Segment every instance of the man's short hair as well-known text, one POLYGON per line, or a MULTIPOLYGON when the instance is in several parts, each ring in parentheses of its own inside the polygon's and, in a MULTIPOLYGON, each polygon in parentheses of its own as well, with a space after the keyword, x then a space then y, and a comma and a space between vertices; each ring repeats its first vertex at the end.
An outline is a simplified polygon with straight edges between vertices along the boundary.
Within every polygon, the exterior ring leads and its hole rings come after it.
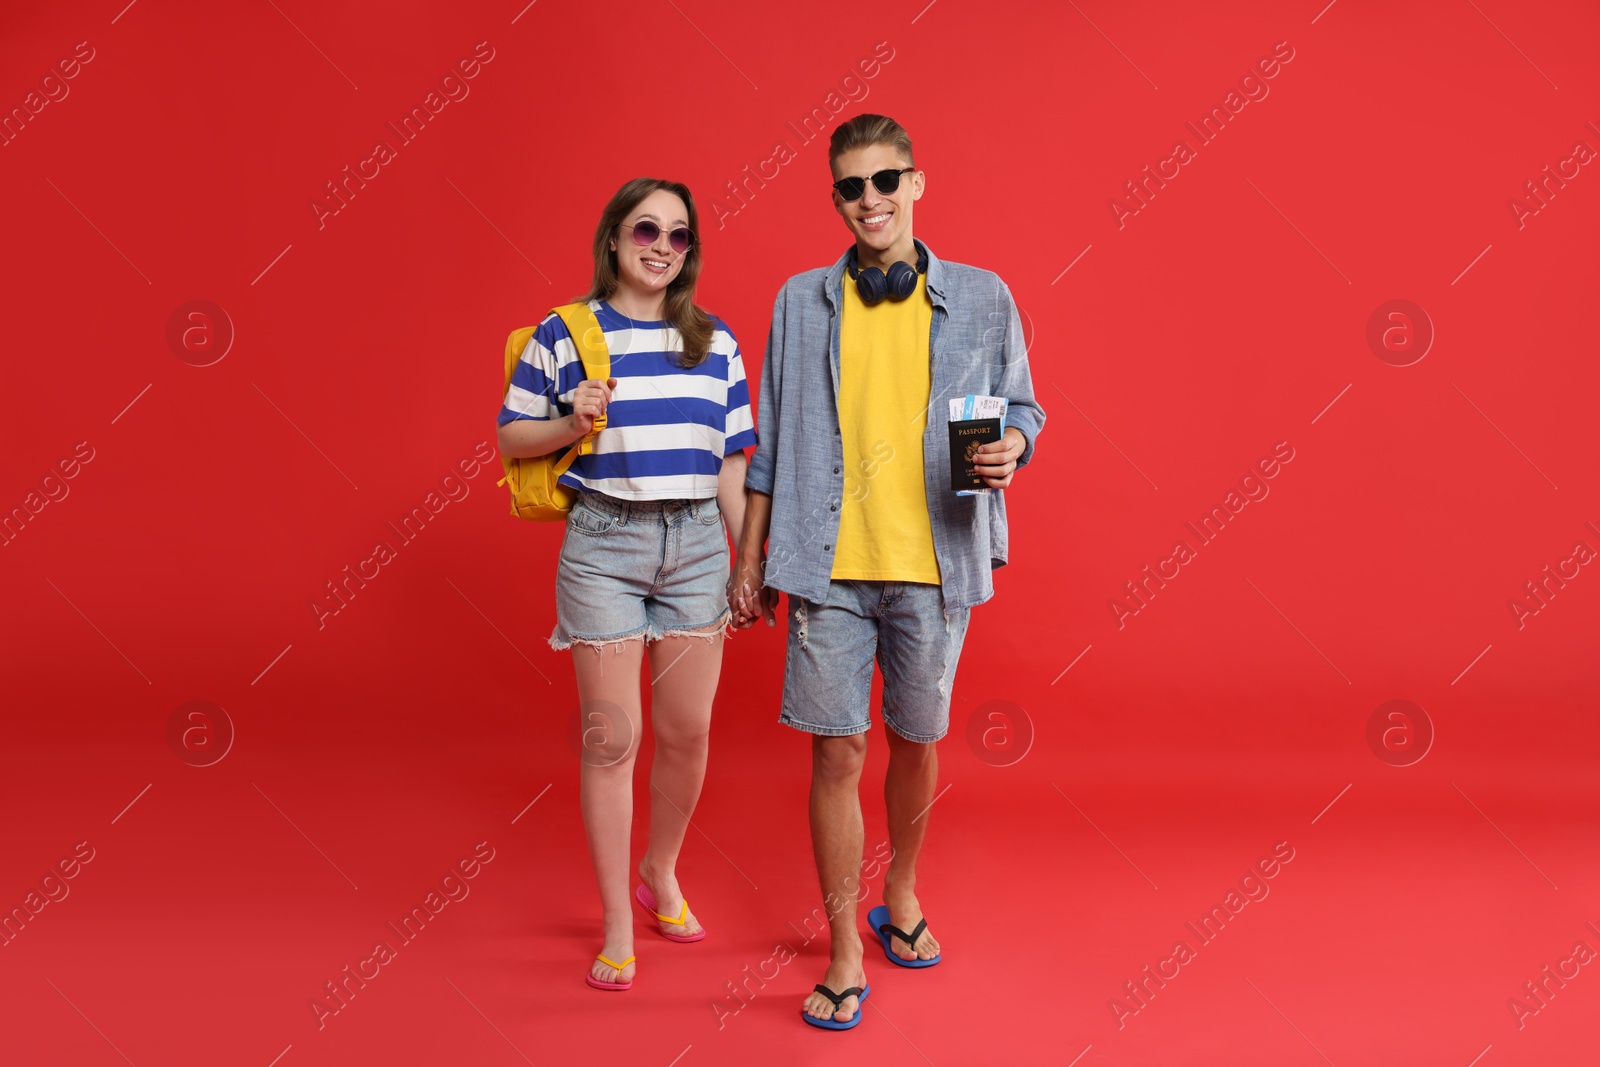
POLYGON ((915 166, 911 138, 903 126, 890 117, 874 114, 860 114, 835 128, 830 138, 829 155, 830 169, 839 155, 860 148, 881 144, 892 146, 901 154, 910 166, 915 166))

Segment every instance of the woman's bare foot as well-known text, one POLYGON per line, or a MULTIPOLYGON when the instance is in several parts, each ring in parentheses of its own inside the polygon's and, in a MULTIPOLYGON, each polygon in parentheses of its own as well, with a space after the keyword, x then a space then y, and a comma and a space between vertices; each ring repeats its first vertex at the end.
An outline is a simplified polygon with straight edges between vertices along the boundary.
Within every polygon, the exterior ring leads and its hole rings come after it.
MULTIPOLYGON (((635 962, 630 961, 620 969, 610 966, 597 958, 593 962, 590 974, 597 981, 614 984, 626 983, 632 979, 636 971, 635 962)), ((631 933, 627 936, 608 937, 600 954, 613 961, 624 961, 634 954, 631 933)))
MULTIPOLYGON (((657 913, 677 918, 685 902, 674 871, 670 870, 663 871, 649 866, 645 859, 641 859, 638 871, 641 880, 654 896, 657 913)), ((692 936, 700 932, 702 928, 690 910, 683 915, 683 925, 657 920, 661 932, 678 936, 692 936)))
MULTIPOLYGON (((858 997, 854 995, 844 998, 836 1009, 832 1001, 818 992, 814 991, 807 996, 802 1008, 808 1016, 821 1020, 831 1019, 837 1022, 849 1022, 859 1009, 858 997)), ((865 988, 867 983, 860 956, 853 959, 832 961, 821 983, 838 994, 851 987, 865 988)))

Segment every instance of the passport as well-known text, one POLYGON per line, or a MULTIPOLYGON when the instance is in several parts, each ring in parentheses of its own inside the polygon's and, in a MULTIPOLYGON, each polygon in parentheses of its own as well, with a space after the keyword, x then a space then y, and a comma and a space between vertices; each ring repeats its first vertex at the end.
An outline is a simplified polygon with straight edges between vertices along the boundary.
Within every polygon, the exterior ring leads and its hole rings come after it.
POLYGON ((988 490, 975 468, 973 458, 979 446, 1002 439, 1002 418, 956 420, 948 422, 950 447, 952 490, 988 490))

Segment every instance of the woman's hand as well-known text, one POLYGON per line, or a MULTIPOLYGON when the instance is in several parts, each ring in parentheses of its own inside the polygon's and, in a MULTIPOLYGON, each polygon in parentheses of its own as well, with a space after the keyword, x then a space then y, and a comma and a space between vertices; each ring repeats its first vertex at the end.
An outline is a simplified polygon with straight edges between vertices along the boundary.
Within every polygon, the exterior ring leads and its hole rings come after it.
POLYGON ((595 418, 605 413, 617 381, 614 377, 603 382, 596 380, 582 380, 574 390, 572 424, 582 437, 591 432, 595 418))

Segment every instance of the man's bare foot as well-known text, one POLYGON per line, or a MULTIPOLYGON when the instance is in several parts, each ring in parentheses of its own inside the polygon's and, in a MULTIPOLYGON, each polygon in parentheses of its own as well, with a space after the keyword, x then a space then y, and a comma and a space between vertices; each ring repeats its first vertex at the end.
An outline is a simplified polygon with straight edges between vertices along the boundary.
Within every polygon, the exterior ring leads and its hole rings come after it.
MULTIPOLYGON (((836 1009, 832 1001, 818 992, 814 991, 807 996, 802 1008, 808 1016, 821 1020, 831 1019, 837 1022, 850 1022, 859 1008, 858 997, 854 995, 844 998, 836 1009)), ((831 961, 821 984, 838 993, 852 987, 866 988, 866 979, 860 957, 852 959, 831 961)))
MULTIPOLYGON (((648 866, 645 860, 641 859, 638 871, 641 880, 654 896, 657 913, 677 918, 685 902, 673 870, 662 871, 648 866)), ((692 937, 703 929, 690 910, 683 915, 683 925, 657 920, 661 932, 677 936, 692 937)))
MULTIPOLYGON (((886 885, 884 899, 890 911, 890 923, 909 935, 924 917, 918 900, 913 892, 890 891, 886 885)), ((891 934, 888 939, 890 950, 898 957, 907 961, 932 959, 940 954, 940 945, 927 928, 917 938, 914 949, 902 939, 891 934)))

